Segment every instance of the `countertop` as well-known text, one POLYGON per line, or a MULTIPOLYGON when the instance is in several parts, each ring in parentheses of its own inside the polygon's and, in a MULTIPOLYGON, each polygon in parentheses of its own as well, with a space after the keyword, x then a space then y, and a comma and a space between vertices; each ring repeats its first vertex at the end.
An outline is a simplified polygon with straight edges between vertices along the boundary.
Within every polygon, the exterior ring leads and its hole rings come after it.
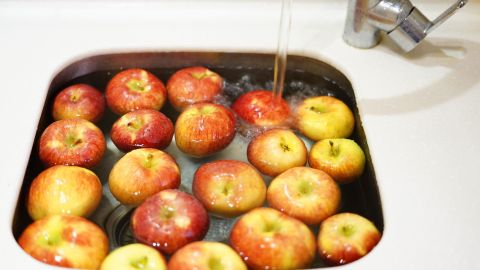
MULTIPOLYGON (((297 0, 294 4, 289 53, 321 59, 331 64, 347 75, 353 86, 374 165, 382 202, 385 226, 382 240, 372 252, 361 260, 337 269, 479 269, 480 234, 477 227, 480 222, 480 142, 480 0, 470 0, 466 6, 430 35, 425 42, 409 54, 402 54, 386 37, 378 47, 366 50, 352 48, 341 41, 347 1, 330 0, 318 1, 297 0)), ((200 51, 271 52, 275 51, 280 5, 278 1, 0 1, 0 75, 1 83, 0 114, 2 118, 0 133, 1 150, 0 165, 0 239, 2 267, 16 269, 49 269, 24 253, 14 240, 11 229, 13 214, 47 90, 52 77, 66 65, 84 57, 108 52, 153 51, 200 51)), ((432 20, 454 1, 413 0, 414 4, 432 20)))

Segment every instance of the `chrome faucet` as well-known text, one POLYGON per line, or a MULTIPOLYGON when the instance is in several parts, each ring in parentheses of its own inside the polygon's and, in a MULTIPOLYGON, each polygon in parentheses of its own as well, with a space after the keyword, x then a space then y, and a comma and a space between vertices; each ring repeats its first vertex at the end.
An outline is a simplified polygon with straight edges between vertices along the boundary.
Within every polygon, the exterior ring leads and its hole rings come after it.
POLYGON ((360 48, 370 48, 378 44, 380 40, 380 32, 383 31, 402 49, 407 52, 416 47, 426 36, 447 19, 466 4, 468 0, 459 0, 432 22, 427 18, 417 9, 412 4, 409 0, 349 0, 347 15, 343 38, 349 45, 360 48))

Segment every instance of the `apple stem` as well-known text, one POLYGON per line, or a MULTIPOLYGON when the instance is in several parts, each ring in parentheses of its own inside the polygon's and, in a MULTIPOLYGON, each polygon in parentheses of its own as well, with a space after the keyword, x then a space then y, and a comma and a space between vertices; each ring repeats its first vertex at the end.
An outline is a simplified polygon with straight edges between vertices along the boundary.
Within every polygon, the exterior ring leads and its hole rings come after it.
POLYGON ((145 167, 150 168, 151 168, 153 164, 152 163, 153 159, 153 155, 150 153, 149 153, 146 158, 145 167))
POLYGON ((148 261, 148 257, 147 256, 143 256, 143 257, 137 260, 131 262, 130 265, 135 268, 138 269, 145 269, 147 265, 148 261))
POLYGON ((339 145, 334 143, 332 140, 329 140, 330 148, 330 155, 333 156, 338 156, 339 152, 339 145))

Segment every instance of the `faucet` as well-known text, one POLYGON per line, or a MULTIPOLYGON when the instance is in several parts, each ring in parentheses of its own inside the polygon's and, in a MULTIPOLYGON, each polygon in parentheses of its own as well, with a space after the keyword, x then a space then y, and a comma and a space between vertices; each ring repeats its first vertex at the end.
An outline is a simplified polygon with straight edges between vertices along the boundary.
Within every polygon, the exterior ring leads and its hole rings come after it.
POLYGON ((432 22, 417 9, 412 4, 409 0, 349 0, 348 6, 347 17, 343 37, 346 43, 357 48, 371 48, 378 44, 380 40, 380 32, 384 31, 403 51, 408 52, 417 46, 426 36, 468 2, 468 0, 459 0, 455 3, 432 22))

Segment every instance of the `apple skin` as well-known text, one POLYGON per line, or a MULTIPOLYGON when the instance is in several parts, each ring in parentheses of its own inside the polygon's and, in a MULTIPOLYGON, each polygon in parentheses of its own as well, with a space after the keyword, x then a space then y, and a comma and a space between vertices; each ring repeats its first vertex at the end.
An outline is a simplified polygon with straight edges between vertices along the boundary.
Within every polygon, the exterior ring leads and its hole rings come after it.
POLYGON ((209 227, 209 218, 207 212, 201 203, 193 196, 178 190, 171 189, 164 190, 146 199, 134 212, 131 218, 131 223, 132 231, 137 241, 149 245, 166 254, 172 254, 179 249, 189 243, 201 240, 205 237, 209 227))
POLYGON ((276 99, 272 91, 262 90, 253 90, 242 95, 234 101, 231 107, 236 114, 247 123, 259 126, 272 127, 286 127, 290 126, 290 121, 291 113, 288 103, 283 99, 276 99))
POLYGON ((40 138, 39 147, 39 156, 43 163, 48 166, 59 165, 68 165, 79 166, 89 168, 98 164, 101 160, 104 154, 106 146, 104 135, 100 129, 92 123, 83 119, 66 119, 53 122, 45 129, 40 138))
POLYGON ((187 245, 178 250, 171 258, 168 264, 168 269, 181 270, 227 270, 247 270, 247 267, 240 257, 232 248, 225 244, 219 242, 197 241, 199 242, 194 242, 187 245))
POLYGON ((193 193, 200 201, 209 212, 226 217, 232 217, 237 216, 262 205, 265 199, 266 193, 266 187, 262 177, 252 166, 244 162, 233 160, 220 160, 202 164, 195 173, 192 185, 193 193))
POLYGON ((334 97, 328 96, 319 96, 305 99, 296 109, 296 125, 298 130, 304 135, 314 141, 332 138, 346 138, 350 136, 354 129, 355 120, 352 112, 348 106, 342 101, 334 97))
POLYGON ((235 126, 236 122, 233 113, 225 107, 221 105, 210 103, 199 103, 187 107, 179 116, 175 124, 175 139, 177 147, 184 153, 193 157, 203 157, 211 155, 227 147, 235 137, 235 126))
POLYGON ((321 258, 329 265, 339 265, 349 263, 362 257, 372 250, 380 240, 381 234, 372 222, 365 218, 357 214, 351 213, 341 213, 332 216, 323 221, 321 224, 318 237, 318 247, 321 258))
POLYGON ((172 75, 169 79, 166 86, 167 90, 168 99, 171 105, 178 111, 183 111, 187 106, 198 103, 213 102, 216 96, 217 96, 222 92, 223 84, 223 79, 216 73, 202 66, 195 66, 193 67, 189 67, 179 70, 172 75))
POLYGON ((37 220, 46 216, 56 214, 74 215, 86 217, 92 213, 98 206, 102 197, 102 186, 100 181, 96 174, 89 170, 81 167, 61 165, 56 165, 41 172, 32 182, 27 196, 27 200, 26 204, 28 213, 33 220, 37 220))
POLYGON ((363 173, 365 165, 365 155, 362 149, 355 141, 348 139, 326 139, 318 142, 313 145, 309 154, 309 166, 322 170, 329 174, 336 182, 344 184, 349 183, 359 178, 363 173))
POLYGON ((329 175, 322 171, 316 169, 305 167, 296 167, 290 169, 279 175, 270 183, 267 192, 267 198, 269 206, 310 225, 318 224, 326 218, 336 213, 340 205, 341 197, 341 192, 337 184, 329 175))
POLYGON ((166 100, 166 88, 161 80, 151 73, 145 70, 137 68, 131 68, 123 71, 117 74, 111 79, 107 85, 105 93, 107 105, 114 113, 122 115, 131 111, 142 109, 147 109, 160 110, 163 106, 166 100))
POLYGON ((110 134, 110 136, 114 144, 122 151, 127 152, 139 148, 156 148, 162 150, 168 147, 172 140, 174 132, 174 127, 171 120, 161 112, 154 110, 137 110, 132 112, 127 113, 118 119, 113 125, 110 134))
POLYGON ((96 225, 83 217, 67 215, 50 215, 31 223, 22 233, 18 241, 23 250, 36 259, 47 264, 71 268, 94 269, 98 268, 108 252, 108 240, 106 234, 96 225))
POLYGON ((279 128, 269 130, 264 133, 257 136, 249 143, 247 150, 247 157, 250 163, 261 172, 266 175, 274 177, 290 168, 306 165, 308 152, 304 142, 292 131, 288 129, 277 129, 279 128))
POLYGON ((109 187, 111 192, 118 201, 125 205, 131 205, 135 206, 140 204, 148 197, 162 190, 178 188, 180 184, 181 180, 180 170, 174 158, 168 154, 160 150, 151 148, 140 148, 132 151, 123 156, 113 167, 109 175, 109 187))
POLYGON ((57 94, 54 100, 52 110, 52 115, 55 121, 56 120, 79 118, 87 120, 95 123, 99 121, 103 115, 105 108, 105 99, 102 93, 92 86, 85 84, 75 84, 64 89, 57 94))
POLYGON ((250 269, 299 269, 308 268, 312 263, 316 253, 316 244, 315 237, 308 227, 300 221, 272 208, 256 208, 242 216, 234 225, 231 231, 230 238, 230 244, 244 260, 250 269))
POLYGON ((162 254, 155 249, 149 246, 143 244, 137 243, 132 243, 134 244, 129 244, 116 249, 109 254, 103 261, 101 265, 100 270, 136 270, 140 269, 149 270, 167 270, 167 264, 165 259, 162 254))

